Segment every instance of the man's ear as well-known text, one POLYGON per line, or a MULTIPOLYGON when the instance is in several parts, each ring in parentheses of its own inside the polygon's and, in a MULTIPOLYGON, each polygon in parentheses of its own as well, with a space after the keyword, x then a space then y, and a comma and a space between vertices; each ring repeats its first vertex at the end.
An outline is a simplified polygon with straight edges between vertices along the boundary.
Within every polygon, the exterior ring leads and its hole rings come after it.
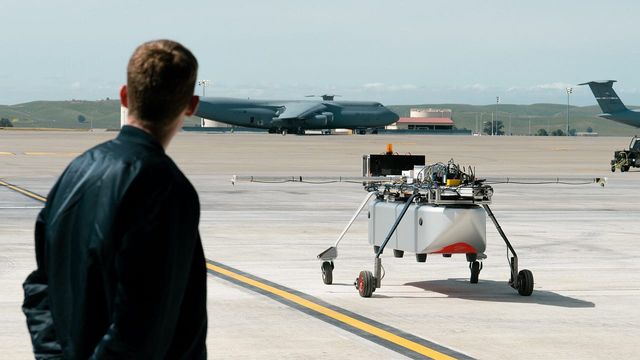
POLYGON ((190 116, 194 114, 196 110, 199 103, 199 96, 195 95, 191 98, 186 114, 188 116, 190 116))
POLYGON ((126 85, 123 85, 120 90, 120 97, 121 105, 126 108, 128 108, 128 90, 126 85))

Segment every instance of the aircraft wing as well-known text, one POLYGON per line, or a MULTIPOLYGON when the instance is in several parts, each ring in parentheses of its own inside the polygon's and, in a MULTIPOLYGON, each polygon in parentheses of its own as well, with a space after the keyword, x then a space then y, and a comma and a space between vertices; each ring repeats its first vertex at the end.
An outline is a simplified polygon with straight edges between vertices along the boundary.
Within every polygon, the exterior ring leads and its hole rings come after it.
POLYGON ((326 109, 326 106, 319 102, 288 102, 282 104, 283 111, 280 112, 278 116, 279 119, 301 119, 313 114, 321 112, 326 109))

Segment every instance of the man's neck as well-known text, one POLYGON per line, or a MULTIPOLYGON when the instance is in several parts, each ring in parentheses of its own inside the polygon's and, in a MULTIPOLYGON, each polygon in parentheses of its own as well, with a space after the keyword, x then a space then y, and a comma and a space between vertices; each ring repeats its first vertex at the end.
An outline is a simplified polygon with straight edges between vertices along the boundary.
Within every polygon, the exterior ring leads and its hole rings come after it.
POLYGON ((163 128, 158 128, 153 126, 149 126, 149 124, 132 117, 127 117, 127 125, 135 127, 144 131, 154 137, 162 146, 166 150, 175 134, 176 133, 177 121, 163 128))

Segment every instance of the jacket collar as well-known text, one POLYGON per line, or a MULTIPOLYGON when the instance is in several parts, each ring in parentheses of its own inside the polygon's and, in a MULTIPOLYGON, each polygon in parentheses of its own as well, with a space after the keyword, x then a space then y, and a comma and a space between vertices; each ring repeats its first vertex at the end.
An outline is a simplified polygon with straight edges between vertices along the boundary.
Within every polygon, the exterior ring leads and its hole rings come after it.
POLYGON ((150 134, 136 127, 128 125, 124 125, 121 129, 117 139, 123 142, 127 142, 150 146, 151 147, 160 151, 164 153, 164 149, 160 143, 150 134))

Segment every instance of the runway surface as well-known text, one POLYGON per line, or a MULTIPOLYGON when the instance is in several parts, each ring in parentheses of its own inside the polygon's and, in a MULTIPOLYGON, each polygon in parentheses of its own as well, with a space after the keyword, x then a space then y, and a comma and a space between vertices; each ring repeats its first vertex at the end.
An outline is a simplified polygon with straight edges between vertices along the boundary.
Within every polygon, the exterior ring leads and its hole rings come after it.
MULTIPOLYGON (((215 265, 279 289, 376 325, 459 358, 512 359, 634 357, 640 314, 635 305, 640 291, 636 240, 640 210, 637 172, 610 174, 608 164, 613 151, 627 145, 628 138, 572 138, 384 136, 285 136, 261 134, 201 134, 181 133, 168 152, 197 187, 202 205, 201 229, 206 255, 215 265), (316 255, 331 245, 366 193, 356 184, 230 184, 231 175, 359 176, 362 154, 383 152, 386 143, 393 143, 399 153, 426 154, 428 162, 454 159, 464 165, 473 165, 480 176, 610 176, 608 186, 496 185, 492 208, 520 256, 520 267, 532 270, 536 283, 533 296, 526 298, 507 286, 508 269, 503 242, 488 222, 488 257, 477 285, 468 284, 469 271, 464 257, 445 258, 430 256, 426 264, 416 263, 410 255, 398 260, 385 253, 384 260, 387 275, 372 299, 360 298, 352 284, 359 271, 372 268, 373 252, 366 240, 366 213, 358 220, 341 245, 332 286, 323 285, 316 255)), ((305 310, 218 275, 209 277, 209 349, 211 358, 320 358, 387 359, 419 356, 313 315, 305 310)), ((41 202, 0 185, 0 320, 4 325, 0 330, 0 358, 30 358, 30 344, 20 307, 22 296, 20 284, 35 265, 33 254, 33 223, 41 202)), ((116 134, 11 132, 0 133, 0 179, 44 196, 69 161, 83 150, 116 134)))

